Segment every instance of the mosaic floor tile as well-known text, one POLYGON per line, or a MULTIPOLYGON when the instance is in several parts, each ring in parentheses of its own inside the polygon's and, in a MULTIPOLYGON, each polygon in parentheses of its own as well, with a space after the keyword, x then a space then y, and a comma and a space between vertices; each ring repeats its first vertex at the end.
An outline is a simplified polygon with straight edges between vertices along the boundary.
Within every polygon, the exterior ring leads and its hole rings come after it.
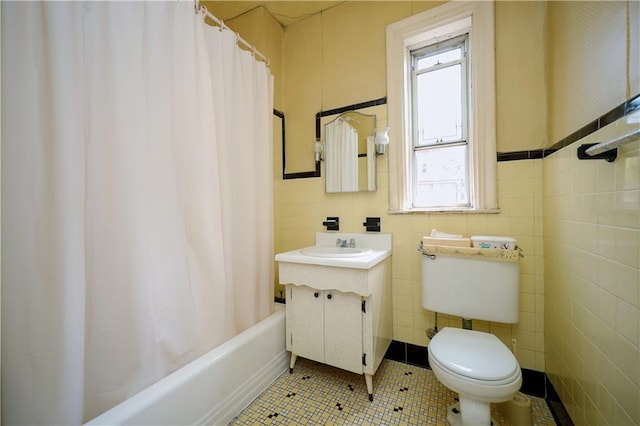
MULTIPOLYGON (((365 381, 363 376, 298 357, 293 374, 285 373, 235 418, 229 425, 364 425, 446 425, 446 407, 454 402, 457 395, 439 383, 431 370, 385 359, 374 377, 374 401, 369 402, 365 381)), ((553 417, 544 399, 531 396, 533 425, 555 425, 553 417)), ((492 416, 499 425, 510 425, 502 415, 499 404, 492 404, 492 416)))

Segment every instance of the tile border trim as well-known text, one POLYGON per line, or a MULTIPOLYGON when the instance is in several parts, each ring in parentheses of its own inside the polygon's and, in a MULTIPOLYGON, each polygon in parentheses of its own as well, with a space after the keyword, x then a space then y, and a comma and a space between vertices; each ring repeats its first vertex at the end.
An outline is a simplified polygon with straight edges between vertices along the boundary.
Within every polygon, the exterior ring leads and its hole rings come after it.
POLYGON ((640 109, 640 93, 622 103, 601 116, 590 122, 574 132, 552 145, 550 148, 525 151, 505 152, 497 152, 497 162, 533 159, 542 159, 567 146, 610 124, 627 115, 640 109))

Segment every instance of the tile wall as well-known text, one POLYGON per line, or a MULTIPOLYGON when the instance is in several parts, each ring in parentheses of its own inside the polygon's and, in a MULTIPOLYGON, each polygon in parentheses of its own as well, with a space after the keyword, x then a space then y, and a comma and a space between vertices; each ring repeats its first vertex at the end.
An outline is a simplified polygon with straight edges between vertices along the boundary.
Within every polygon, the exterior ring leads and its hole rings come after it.
POLYGON ((575 423, 605 425, 640 424, 640 250, 640 152, 637 141, 623 148, 613 164, 602 160, 576 160, 576 149, 580 144, 601 142, 640 127, 639 110, 543 159, 545 262, 545 290, 546 372, 575 423))
MULTIPOLYGON (((424 331, 434 325, 434 314, 423 309, 421 305, 421 257, 417 250, 420 239, 434 228, 442 231, 467 235, 503 235, 515 237, 525 256, 520 262, 520 321, 514 325, 474 321, 474 328, 492 332, 510 347, 516 338, 517 358, 523 368, 544 371, 544 286, 542 202, 542 159, 498 162, 498 191, 501 214, 424 214, 390 215, 386 213, 388 204, 387 163, 386 156, 378 157, 378 191, 370 193, 340 194, 325 194, 323 178, 280 180, 275 181, 276 229, 276 253, 314 244, 315 233, 323 231, 322 221, 328 216, 340 216, 341 232, 364 232, 363 222, 366 216, 381 216, 382 232, 393 234, 393 340, 425 346, 429 343, 424 331)), ((438 326, 461 326, 461 318, 450 318, 445 315, 438 315, 438 326)), ((276 298, 281 288, 277 285, 276 298)))

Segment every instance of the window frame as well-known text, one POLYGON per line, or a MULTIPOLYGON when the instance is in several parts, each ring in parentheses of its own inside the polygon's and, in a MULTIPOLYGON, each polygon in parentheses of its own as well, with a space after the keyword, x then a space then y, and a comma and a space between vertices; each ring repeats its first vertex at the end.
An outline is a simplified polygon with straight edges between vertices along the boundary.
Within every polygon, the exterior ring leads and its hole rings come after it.
POLYGON ((494 7, 493 2, 450 2, 405 19, 387 26, 387 72, 388 120, 391 143, 388 153, 389 163, 389 213, 430 212, 497 212, 496 153, 495 96, 494 7), (469 69, 469 104, 468 125, 469 175, 470 207, 459 206, 428 208, 413 206, 413 183, 414 169, 411 77, 411 50, 457 36, 469 32, 467 65, 469 69))
POLYGON ((445 144, 467 142, 468 130, 468 67, 467 63, 468 49, 468 33, 466 32, 461 35, 456 36, 442 42, 443 47, 433 47, 439 43, 429 44, 425 46, 410 50, 411 63, 412 67, 411 74, 412 109, 413 143, 414 150, 429 147, 435 144, 419 144, 421 137, 419 133, 418 103, 417 88, 419 76, 451 67, 458 63, 461 67, 461 88, 463 103, 462 101, 461 121, 462 126, 460 139, 453 141, 444 141, 436 142, 442 146, 445 144), (420 52, 439 53, 444 53, 451 50, 455 50, 457 46, 462 46, 463 54, 461 58, 447 62, 434 65, 429 67, 416 69, 417 62, 423 58, 435 55, 425 55, 420 52))
MULTIPOLYGON (((412 100, 412 114, 411 127, 413 156, 412 181, 412 194, 411 205, 413 209, 469 208, 471 204, 471 194, 470 185, 472 181, 469 168, 469 142, 468 138, 469 82, 468 58, 469 46, 469 32, 464 32, 441 41, 410 49, 411 79, 410 85, 412 100), (459 83, 461 107, 461 122, 460 137, 452 140, 441 140, 423 144, 422 139, 418 106, 419 102, 418 77, 422 75, 451 67, 459 64, 461 73, 459 83), (419 153, 435 152, 441 150, 449 150, 461 146, 465 147, 465 174, 464 179, 466 198, 463 202, 455 202, 450 204, 440 205, 433 200, 429 203, 423 204, 417 200, 423 199, 419 186, 419 153), (417 69, 417 64, 424 58, 438 55, 455 49, 461 49, 461 58, 417 69)), ((441 180, 433 183, 434 187, 443 186, 452 183, 441 180)))

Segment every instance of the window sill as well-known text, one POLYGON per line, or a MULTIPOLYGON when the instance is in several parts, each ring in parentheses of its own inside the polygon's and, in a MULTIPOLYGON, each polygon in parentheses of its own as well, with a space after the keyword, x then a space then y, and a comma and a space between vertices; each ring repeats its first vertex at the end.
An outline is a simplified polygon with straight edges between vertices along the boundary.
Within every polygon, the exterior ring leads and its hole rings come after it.
POLYGON ((447 209, 443 208, 439 208, 429 209, 426 208, 422 209, 400 210, 389 210, 387 213, 391 215, 399 214, 497 214, 502 212, 499 208, 491 209, 483 209, 461 208, 453 208, 447 209))

